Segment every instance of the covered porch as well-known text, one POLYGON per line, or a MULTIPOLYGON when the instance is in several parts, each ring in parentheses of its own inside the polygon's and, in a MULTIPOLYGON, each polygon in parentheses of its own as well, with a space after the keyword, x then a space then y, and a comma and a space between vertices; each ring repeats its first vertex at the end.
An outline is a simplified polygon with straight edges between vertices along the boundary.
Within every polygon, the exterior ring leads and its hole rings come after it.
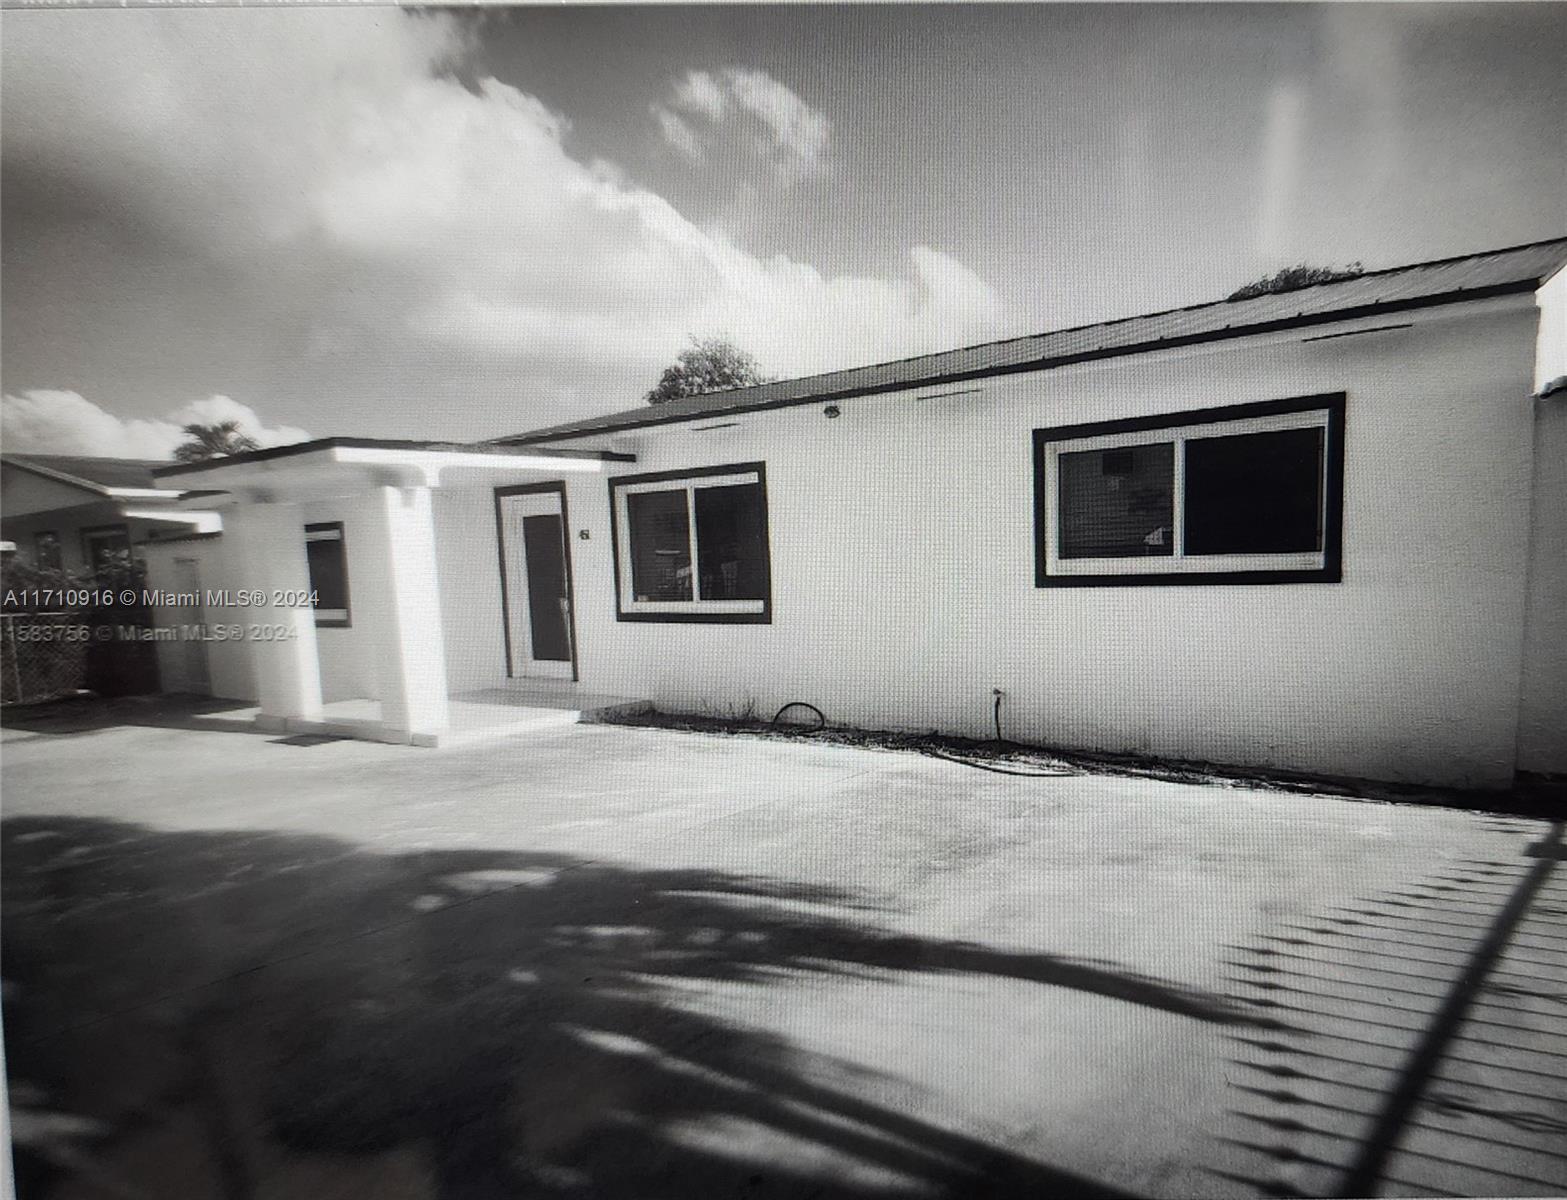
POLYGON ((637 698, 593 693, 578 683, 565 480, 599 473, 630 456, 348 439, 333 439, 164 469, 159 481, 203 493, 202 503, 223 513, 222 546, 159 577, 149 556, 150 587, 197 597, 201 624, 241 634, 224 652, 241 657, 251 684, 243 712, 262 728, 288 734, 335 736, 423 746, 441 746, 547 728, 638 705, 637 698))

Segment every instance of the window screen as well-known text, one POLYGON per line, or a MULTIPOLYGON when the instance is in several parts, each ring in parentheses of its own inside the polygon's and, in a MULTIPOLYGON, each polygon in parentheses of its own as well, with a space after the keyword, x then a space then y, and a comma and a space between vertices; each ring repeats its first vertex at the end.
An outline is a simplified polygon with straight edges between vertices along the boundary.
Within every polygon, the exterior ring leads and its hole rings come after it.
POLYGON ((1059 456, 1060 557, 1064 558, 1116 558, 1171 555, 1173 551, 1174 444, 1169 442, 1108 449, 1064 453, 1059 456))
POLYGON ((762 487, 756 483, 695 488, 694 492, 701 599, 710 600, 764 599, 767 595, 765 514, 762 487))
POLYGON ((1322 502, 1324 429, 1316 427, 1229 436, 1190 438, 1185 441, 1184 544, 1188 555, 1308 552, 1322 549, 1322 502))
POLYGON ((693 599, 691 571, 690 531, 686 490, 633 492, 626 497, 629 528, 633 596, 640 601, 681 601, 693 599))

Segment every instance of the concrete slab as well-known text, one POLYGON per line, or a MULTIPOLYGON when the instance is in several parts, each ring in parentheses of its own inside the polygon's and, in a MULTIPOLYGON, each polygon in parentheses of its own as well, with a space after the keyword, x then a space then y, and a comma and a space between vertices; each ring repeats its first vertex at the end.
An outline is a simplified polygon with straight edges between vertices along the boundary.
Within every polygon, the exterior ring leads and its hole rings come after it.
POLYGON ((483 746, 430 750, 200 728, 197 714, 152 711, 9 732, 3 761, 6 1036, 21 1111, 90 1121, 95 1134, 56 1134, 24 1157, 37 1196, 89 1197, 115 1186, 180 1196, 1225 1196, 1333 1193, 1358 1170, 1382 1194, 1559 1195, 1567 1186, 1559 1134, 1567 1128, 1566 887, 1546 822, 1294 794, 1087 775, 1018 779, 906 753, 578 724, 483 746))

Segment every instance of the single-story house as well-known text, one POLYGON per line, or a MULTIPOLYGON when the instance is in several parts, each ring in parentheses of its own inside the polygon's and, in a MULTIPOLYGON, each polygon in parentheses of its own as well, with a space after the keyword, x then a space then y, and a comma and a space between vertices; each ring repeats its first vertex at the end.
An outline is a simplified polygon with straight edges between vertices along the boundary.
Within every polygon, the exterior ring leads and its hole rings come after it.
POLYGON ((35 567, 78 575, 98 570, 111 555, 129 553, 138 543, 163 537, 221 530, 221 517, 216 511, 183 509, 177 503, 185 494, 158 483, 152 469, 169 465, 165 462, 71 455, 0 453, 0 537, 13 544, 19 557, 35 567))
POLYGON ((1567 238, 1366 274, 1279 294, 1217 302, 617 412, 472 445, 333 438, 157 471, 163 485, 222 492, 223 535, 146 546, 155 584, 183 595, 160 619, 230 625, 235 639, 205 643, 213 692, 259 703, 260 721, 276 729, 341 729, 412 744, 440 744, 467 706, 572 691, 649 701, 666 710, 768 716, 793 700, 815 705, 834 724, 991 737, 996 718, 1014 741, 1338 776, 1504 788, 1519 774, 1567 770, 1567 238))

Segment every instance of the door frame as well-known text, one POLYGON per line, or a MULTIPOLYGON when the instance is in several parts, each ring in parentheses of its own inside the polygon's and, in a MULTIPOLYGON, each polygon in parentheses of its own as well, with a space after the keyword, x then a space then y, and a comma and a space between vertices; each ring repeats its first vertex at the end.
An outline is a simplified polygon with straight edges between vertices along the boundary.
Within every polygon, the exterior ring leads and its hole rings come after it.
MULTIPOLYGON (((493 500, 496 525, 498 571, 501 585, 503 638, 506 678, 534 678, 516 674, 513 669, 511 614, 512 599, 507 581, 506 538, 502 500, 508 496, 557 493, 559 500, 568 615, 568 637, 570 645, 571 682, 579 682, 578 647, 569 512, 564 479, 544 482, 495 487, 493 500)), ((525 548, 520 548, 524 556, 522 568, 526 572, 525 548)))

